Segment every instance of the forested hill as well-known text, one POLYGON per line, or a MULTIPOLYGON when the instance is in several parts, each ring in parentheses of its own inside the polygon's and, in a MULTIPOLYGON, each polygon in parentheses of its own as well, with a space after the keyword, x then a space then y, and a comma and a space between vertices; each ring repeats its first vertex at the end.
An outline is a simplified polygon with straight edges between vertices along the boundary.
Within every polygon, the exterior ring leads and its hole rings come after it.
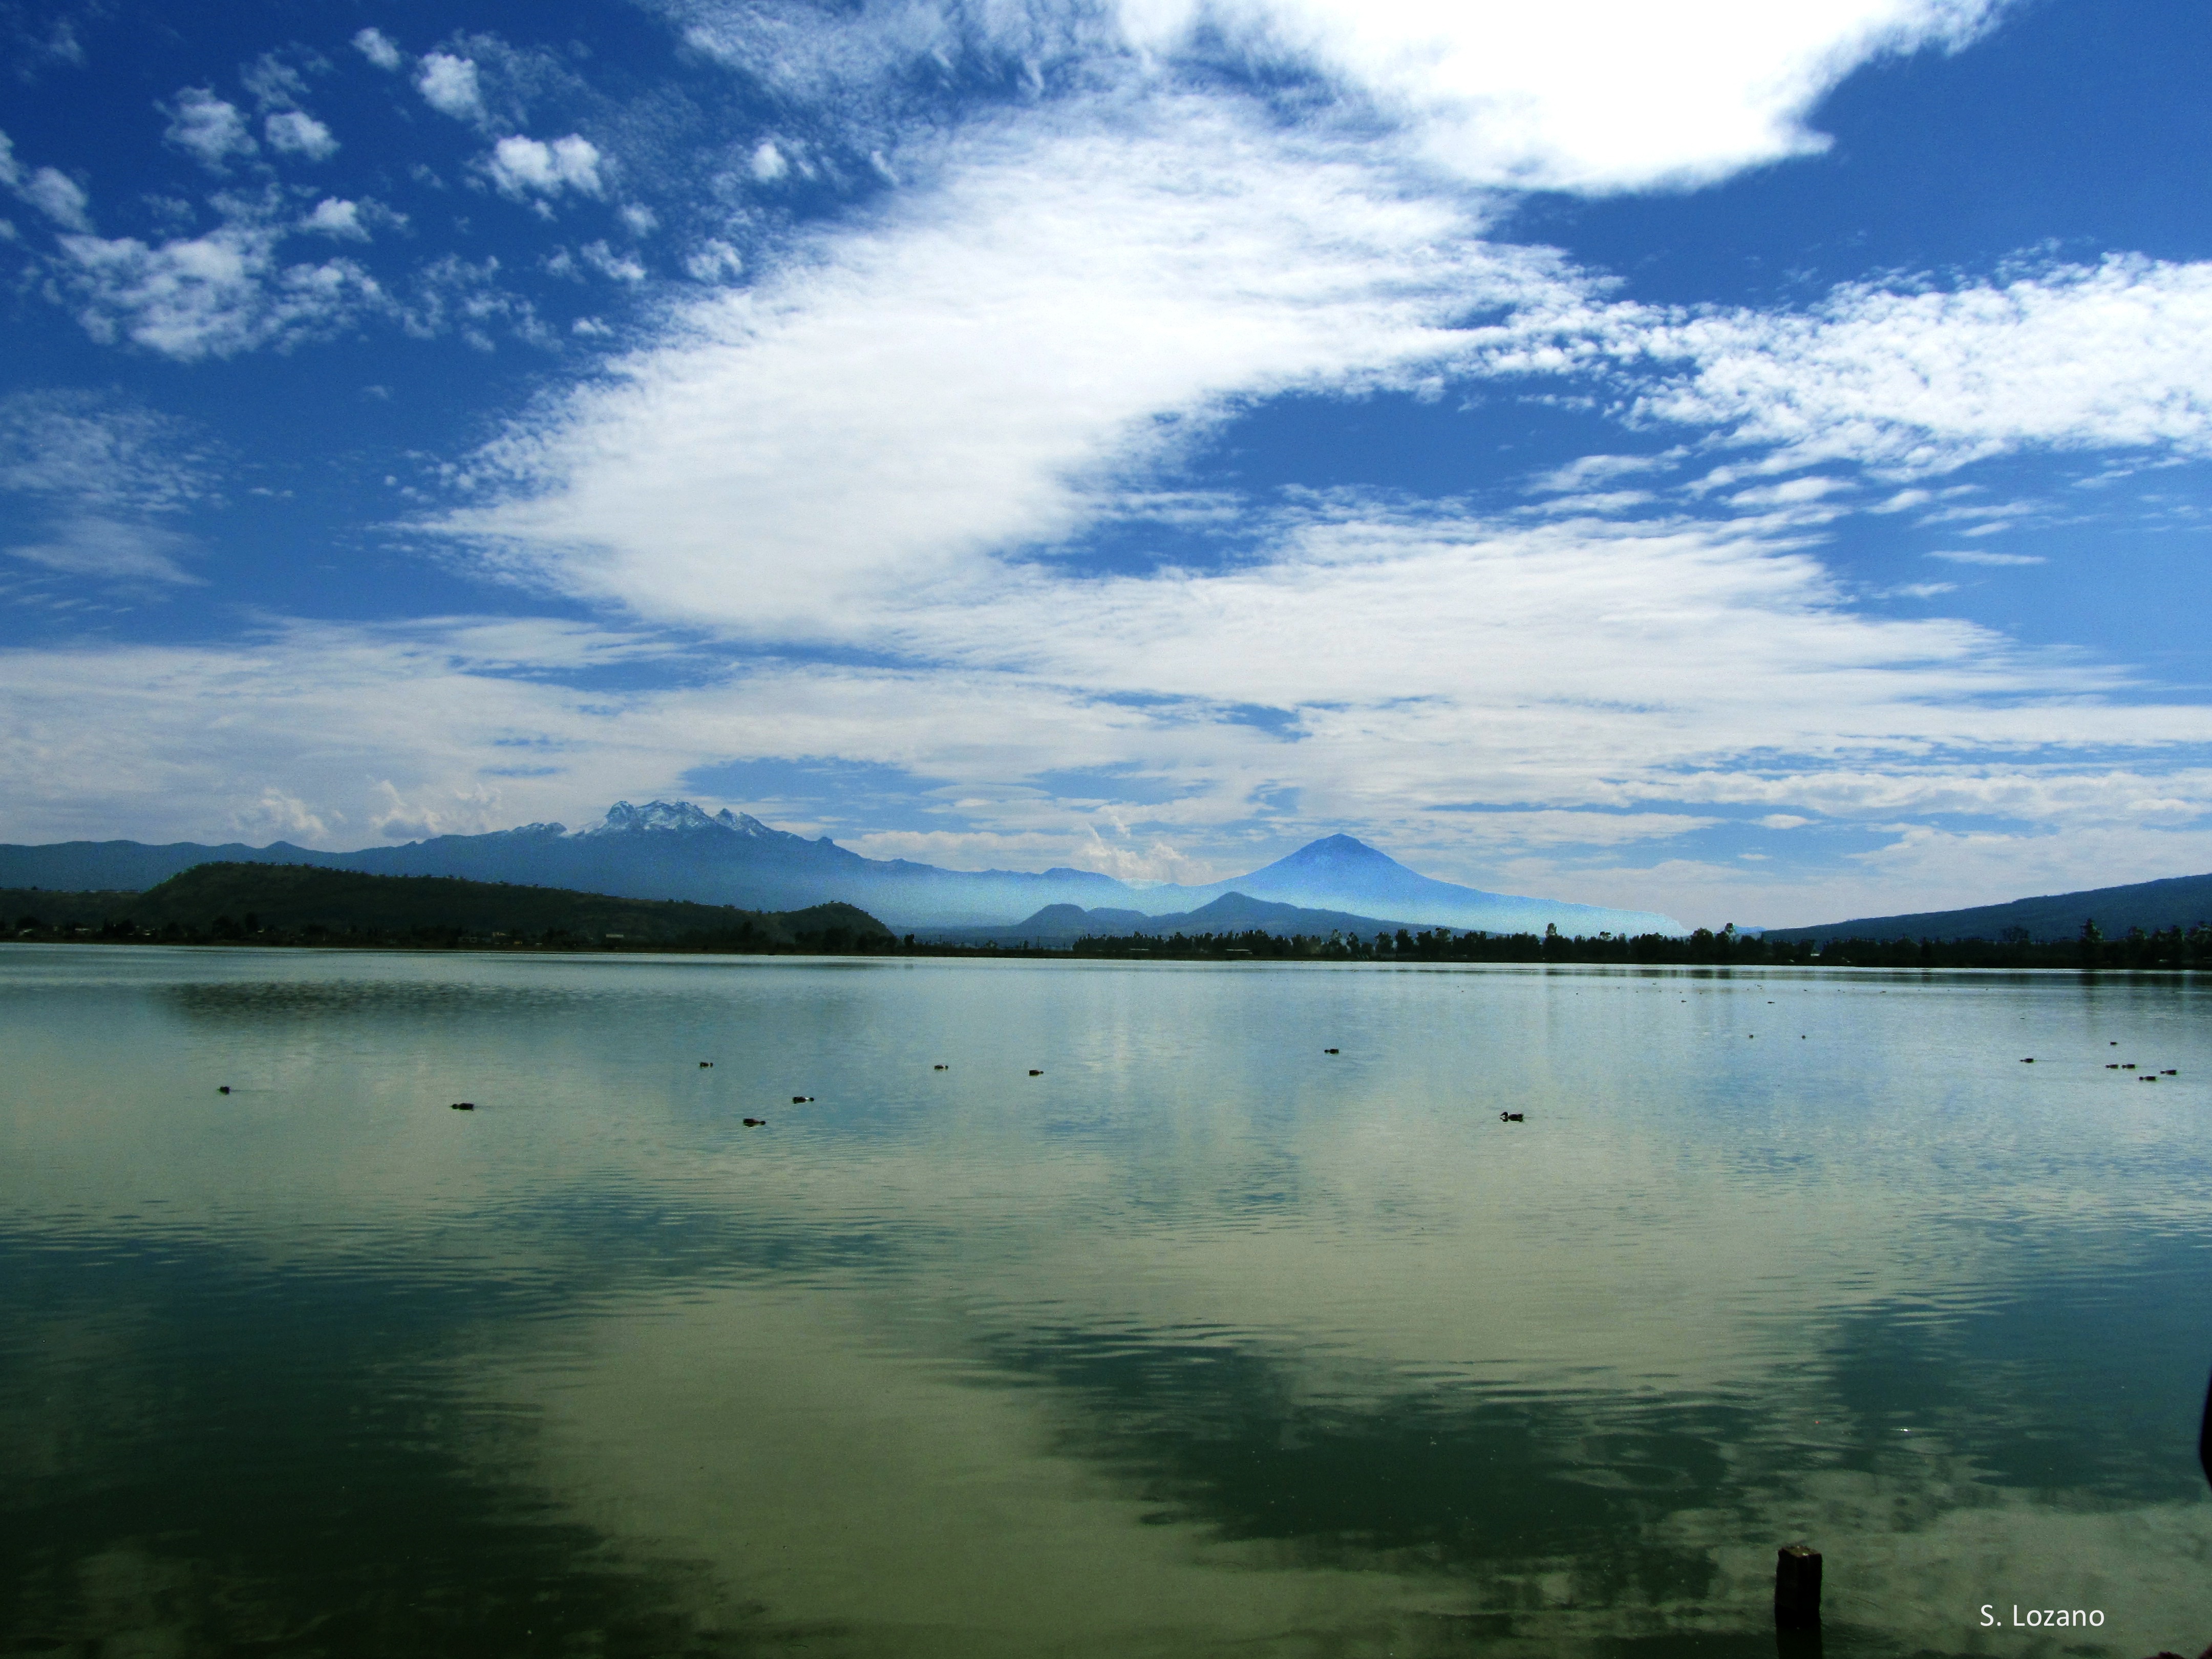
POLYGON ((60 892, 34 889, 0 889, 0 915, 11 936, 198 940, 251 939, 264 943, 533 944, 560 947, 667 948, 829 952, 890 948, 894 936, 878 920, 847 903, 826 903, 792 911, 766 912, 685 902, 629 899, 556 889, 473 881, 455 878, 372 875, 304 866, 221 863, 198 866, 143 892, 60 892))
POLYGON ((2081 939, 2085 923, 2094 921, 2102 936, 2118 940, 2136 927, 2149 934, 2178 927, 2185 931, 2212 919, 2212 873, 2022 899, 2005 903, 1948 911, 1859 919, 1813 927, 1765 929, 1765 937, 1778 942, 1821 942, 1843 939, 2018 941, 2058 941, 2081 939))

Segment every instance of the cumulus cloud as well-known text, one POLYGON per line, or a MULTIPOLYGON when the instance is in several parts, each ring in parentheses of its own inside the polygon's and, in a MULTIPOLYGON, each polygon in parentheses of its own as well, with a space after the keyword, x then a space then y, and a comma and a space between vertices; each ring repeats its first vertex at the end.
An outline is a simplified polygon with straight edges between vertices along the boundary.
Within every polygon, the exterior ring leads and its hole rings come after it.
POLYGON ((604 158, 598 148, 579 135, 572 134, 547 143, 520 136, 504 137, 495 144, 488 165, 493 179, 502 191, 518 197, 532 194, 551 197, 570 188, 593 198, 604 193, 599 168, 604 158))
POLYGON ((789 165, 781 151, 773 140, 763 139, 753 151, 750 164, 752 175, 760 183, 772 183, 783 178, 789 171, 789 165))
POLYGON ((0 185, 68 229, 89 229, 88 197, 73 179, 52 167, 40 167, 27 173, 15 155, 12 143, 6 133, 0 131, 0 185))
POLYGON ((282 154, 300 155, 313 161, 322 161, 336 152, 340 146, 326 125, 301 111, 293 110, 270 114, 264 123, 264 138, 271 149, 282 154))
POLYGON ((595 240, 579 250, 586 263, 603 275, 618 281, 633 283, 643 282, 647 275, 644 266, 631 255, 616 253, 605 240, 595 240))
POLYGON ((258 149, 240 110, 207 88, 185 88, 163 109, 171 117, 164 141, 193 156, 209 171, 220 174, 227 172, 229 157, 254 154, 258 149))
POLYGON ((150 245, 134 238, 64 237, 61 279, 77 304, 79 321, 94 338, 105 343, 125 339, 181 362, 218 357, 323 336, 365 313, 385 308, 387 296, 365 270, 345 259, 286 263, 278 256, 283 228, 249 219, 235 220, 204 235, 150 245))
POLYGON ((402 53, 397 45, 380 30, 373 27, 365 27, 356 33, 351 40, 352 46, 376 67, 387 72, 398 70, 403 62, 402 53))
POLYGON ((75 230, 90 229, 88 196, 76 183, 53 167, 40 167, 17 189, 21 198, 64 228, 75 230))
POLYGON ((366 241, 370 239, 370 233, 362 222, 360 206, 356 201, 325 197, 301 222, 301 228, 340 239, 366 241))
POLYGON ((418 92, 434 109, 460 120, 482 120, 485 113, 480 87, 477 65, 471 59, 434 51, 422 58, 416 82, 418 92))

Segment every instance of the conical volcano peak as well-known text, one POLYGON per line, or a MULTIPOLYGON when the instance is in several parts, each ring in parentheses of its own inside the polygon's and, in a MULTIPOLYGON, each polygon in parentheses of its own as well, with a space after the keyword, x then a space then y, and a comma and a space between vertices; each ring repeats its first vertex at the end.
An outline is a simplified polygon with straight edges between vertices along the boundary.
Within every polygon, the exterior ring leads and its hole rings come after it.
POLYGON ((1340 868, 1360 865, 1406 868, 1389 855, 1349 835, 1340 833, 1312 842, 1267 868, 1282 870, 1322 867, 1340 868))

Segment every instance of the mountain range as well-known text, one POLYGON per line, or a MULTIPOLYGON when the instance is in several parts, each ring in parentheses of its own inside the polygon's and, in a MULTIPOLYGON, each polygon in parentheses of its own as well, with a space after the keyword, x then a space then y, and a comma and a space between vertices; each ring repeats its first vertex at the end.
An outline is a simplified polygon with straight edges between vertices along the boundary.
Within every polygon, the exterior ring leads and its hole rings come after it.
POLYGON ((1494 933, 1685 933, 1681 923, 1663 915, 1486 891, 1423 876, 1348 835, 1322 838, 1261 869, 1209 885, 1136 887, 1100 873, 1060 866, 1038 872, 949 870, 905 860, 872 860, 823 838, 808 839, 727 810, 710 814, 690 802, 653 802, 642 806, 618 801, 599 823, 573 833, 558 822, 346 852, 325 852, 286 843, 150 846, 129 841, 0 846, 0 887, 144 890, 200 863, 222 862, 308 865, 378 874, 434 875, 556 887, 628 897, 679 900, 781 912, 835 901, 856 905, 898 929, 1009 928, 1052 905, 1134 913, 1146 920, 1188 913, 1233 894, 1267 902, 1342 913, 1359 926, 1445 927, 1494 933))

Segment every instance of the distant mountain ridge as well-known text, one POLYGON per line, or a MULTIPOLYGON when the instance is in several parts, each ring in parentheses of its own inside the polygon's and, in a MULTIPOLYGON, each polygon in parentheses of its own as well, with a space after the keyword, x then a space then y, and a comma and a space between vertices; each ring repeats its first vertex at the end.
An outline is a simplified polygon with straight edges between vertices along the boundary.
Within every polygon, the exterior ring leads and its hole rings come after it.
POLYGON ((997 943, 1066 946, 1082 938, 1127 937, 1133 934, 1199 936, 1261 931, 1283 937, 1326 937, 1334 932, 1370 940, 1374 935, 1424 925, 1255 899, 1234 891, 1194 910, 1152 915, 1128 908, 1054 904, 1009 926, 933 929, 924 936, 933 942, 970 944, 997 943))
POLYGON ((2150 932, 2212 921, 2212 873, 2020 899, 2004 903, 1945 911, 1856 919, 1812 927, 1764 929, 1765 938, 1779 941, 1824 941, 1838 939, 1955 940, 1977 938, 2000 943, 2015 932, 2033 942, 2078 939, 2085 921, 2094 921, 2104 935, 2117 939, 2136 927, 2150 932))
POLYGON ((1100 873, 1057 866, 1040 872, 947 870, 904 860, 869 860, 825 838, 808 839, 727 810, 710 814, 690 801, 617 802, 601 823, 573 833, 558 822, 332 854, 278 842, 264 848, 84 842, 0 848, 0 887, 144 889, 202 862, 310 865, 376 874, 434 875, 550 886, 626 897, 676 899, 781 912, 832 901, 854 904, 898 928, 1006 927, 1051 904, 1126 910, 1152 916, 1191 911, 1230 895, 1355 915, 1403 918, 1403 925, 1501 932, 1685 933, 1682 924, 1662 915, 1485 891, 1423 876, 1349 836, 1330 836, 1249 874, 1206 885, 1138 888, 1100 873))

